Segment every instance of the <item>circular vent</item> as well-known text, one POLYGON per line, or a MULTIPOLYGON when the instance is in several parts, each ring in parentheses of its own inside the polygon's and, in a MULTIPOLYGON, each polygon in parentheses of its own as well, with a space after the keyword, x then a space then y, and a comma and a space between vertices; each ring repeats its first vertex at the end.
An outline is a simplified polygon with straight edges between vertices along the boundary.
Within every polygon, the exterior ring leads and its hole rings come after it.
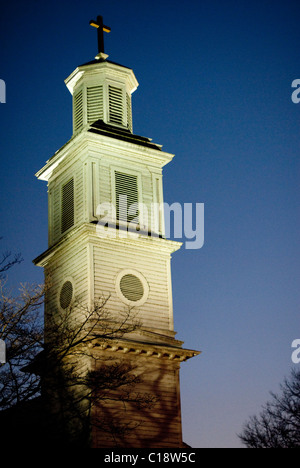
POLYGON ((61 290, 60 297, 60 305, 62 309, 67 309, 70 305, 72 301, 73 295, 73 286, 71 282, 72 281, 66 281, 63 286, 61 290))
POLYGON ((122 277, 122 278, 120 282, 120 289, 124 297, 128 300, 133 302, 137 302, 141 300, 143 298, 144 294, 144 288, 142 283, 140 279, 137 277, 131 274, 127 274, 122 277))

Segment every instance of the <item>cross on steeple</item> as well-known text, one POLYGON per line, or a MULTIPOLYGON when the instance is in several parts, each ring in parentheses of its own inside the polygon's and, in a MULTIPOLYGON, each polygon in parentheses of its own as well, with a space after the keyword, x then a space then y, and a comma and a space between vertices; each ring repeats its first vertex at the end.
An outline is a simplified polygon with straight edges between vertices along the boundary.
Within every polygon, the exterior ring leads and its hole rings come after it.
POLYGON ((103 24, 103 17, 101 16, 97 16, 97 21, 91 20, 89 24, 92 26, 97 28, 98 38, 98 52, 99 54, 104 53, 104 32, 108 32, 107 33, 111 32, 111 28, 103 24))

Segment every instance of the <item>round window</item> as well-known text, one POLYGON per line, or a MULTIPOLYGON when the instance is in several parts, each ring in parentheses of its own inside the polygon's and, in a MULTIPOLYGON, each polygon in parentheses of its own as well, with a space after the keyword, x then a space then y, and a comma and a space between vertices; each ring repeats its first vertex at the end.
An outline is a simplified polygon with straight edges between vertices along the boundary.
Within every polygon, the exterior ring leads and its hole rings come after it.
POLYGON ((72 281, 66 281, 63 285, 60 294, 60 304, 61 308, 65 310, 66 309, 69 307, 72 301, 73 295, 73 284, 70 282, 72 281))
POLYGON ((122 293, 127 300, 134 302, 140 301, 142 298, 144 294, 144 290, 143 285, 139 278, 131 274, 128 274, 123 276, 120 282, 120 288, 122 293))
POLYGON ((142 274, 137 271, 133 270, 124 270, 119 273, 116 279, 116 289, 117 293, 121 300, 129 305, 135 306, 139 306, 145 303, 148 297, 149 291, 149 286, 146 280, 142 274))

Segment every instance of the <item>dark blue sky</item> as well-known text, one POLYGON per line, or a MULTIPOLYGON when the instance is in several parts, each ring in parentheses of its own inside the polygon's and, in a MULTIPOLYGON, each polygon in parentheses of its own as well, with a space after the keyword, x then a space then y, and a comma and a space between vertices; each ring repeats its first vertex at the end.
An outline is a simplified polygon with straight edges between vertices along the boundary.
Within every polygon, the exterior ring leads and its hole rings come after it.
POLYGON ((300 106, 291 103, 292 81, 300 78, 300 2, 290 0, 239 0, 178 0, 42 1, 9 1, 1 6, 0 31, 0 78, 7 82, 7 104, 0 104, 1 205, 0 203, 2 248, 22 252, 25 262, 11 274, 10 284, 15 287, 20 282, 42 281, 42 271, 32 265, 31 260, 47 248, 47 186, 36 180, 34 174, 72 135, 71 97, 63 81, 78 65, 93 59, 97 52, 96 31, 87 24, 100 13, 113 32, 105 37, 107 50, 111 60, 133 68, 140 85, 133 97, 133 121, 135 133, 150 137, 177 157, 166 167, 164 180, 165 202, 205 202, 205 246, 199 251, 180 250, 174 257, 172 266, 175 318, 179 338, 185 340, 186 347, 203 350, 203 355, 182 366, 182 403, 185 441, 195 447, 238 447, 237 435, 244 421, 266 401, 270 390, 278 391, 278 385, 291 370, 291 342, 300 338, 299 315, 299 178, 300 106))

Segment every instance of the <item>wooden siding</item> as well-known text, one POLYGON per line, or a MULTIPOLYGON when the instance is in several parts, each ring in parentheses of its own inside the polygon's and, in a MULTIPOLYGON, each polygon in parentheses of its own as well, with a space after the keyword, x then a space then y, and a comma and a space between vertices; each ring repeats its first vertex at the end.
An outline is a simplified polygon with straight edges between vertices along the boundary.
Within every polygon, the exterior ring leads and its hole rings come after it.
POLYGON ((143 326, 148 327, 170 330, 170 314, 168 265, 169 259, 162 255, 154 254, 147 249, 137 255, 135 247, 128 245, 125 250, 118 239, 114 239, 114 244, 102 242, 94 246, 93 253, 94 283, 95 299, 104 296, 110 296, 109 307, 113 313, 117 314, 129 307, 118 295, 116 291, 116 279, 118 274, 123 270, 131 269, 137 271, 143 275, 149 286, 149 293, 148 298, 144 304, 135 308, 138 313, 138 317, 142 322, 143 326))
POLYGON ((118 172, 138 177, 138 201, 144 205, 146 210, 141 209, 140 222, 141 226, 150 230, 162 232, 162 223, 157 220, 158 212, 157 207, 153 207, 153 203, 163 203, 163 198, 162 191, 159 187, 162 175, 156 170, 150 171, 150 169, 141 163, 139 164, 130 164, 131 169, 128 171, 128 164, 119 163, 112 157, 97 155, 90 156, 87 154, 82 160, 77 157, 71 167, 67 162, 65 170, 61 165, 59 175, 54 174, 49 183, 49 241, 51 246, 57 243, 64 234, 61 229, 62 189, 63 185, 72 177, 74 178, 74 199, 75 211, 74 228, 85 222, 90 222, 96 220, 95 214, 99 203, 113 203, 116 207, 116 194, 115 173, 118 172))
MULTIPOLYGON (((179 363, 166 362, 149 358, 129 358, 123 357, 122 362, 131 364, 137 368, 132 372, 140 377, 140 382, 129 390, 133 393, 143 395, 150 395, 156 398, 154 406, 147 408, 142 408, 132 403, 125 403, 118 400, 118 391, 110 392, 108 400, 101 401, 92 408, 92 448, 101 448, 127 447, 136 448, 183 448, 182 435, 179 379, 179 363), (113 421, 117 424, 130 424, 131 430, 121 436, 110 434, 110 425, 113 421), (102 424, 104 430, 100 429, 102 424)), ((94 352, 98 360, 94 363, 95 369, 107 359, 108 366, 112 363, 110 354, 105 356, 105 352, 99 351, 95 347, 94 352)))
MULTIPOLYGON (((155 230, 155 221, 152 203, 162 203, 163 201, 161 192, 158 200, 157 197, 157 190, 153 183, 153 174, 149 169, 142 165, 136 165, 138 164, 131 165, 132 171, 128 170, 128 166, 116 164, 113 160, 111 161, 106 158, 100 161, 99 166, 99 184, 96 188, 100 202, 101 203, 115 203, 115 189, 113 181, 116 172, 131 174, 134 176, 138 176, 139 182, 139 203, 143 203, 146 207, 147 211, 144 215, 140 217, 140 224, 147 226, 151 231, 151 229, 155 230)), ((155 178, 160 180, 161 176, 159 173, 155 178)))
POLYGON ((78 162, 72 168, 72 170, 66 170, 52 182, 49 183, 49 193, 51 193, 50 201, 52 205, 49 211, 49 225, 51 245, 55 244, 64 234, 61 231, 62 194, 62 187, 72 176, 74 179, 74 225, 75 226, 84 222, 85 213, 84 206, 85 201, 84 192, 84 167, 82 163, 78 162))
POLYGON ((88 282, 88 253, 86 245, 79 242, 75 244, 67 243, 62 250, 53 256, 45 269, 46 278, 48 278, 50 283, 50 287, 46 294, 45 311, 45 321, 47 326, 47 318, 49 314, 53 315, 63 313, 59 305, 59 297, 61 288, 66 280, 71 280, 74 287, 74 293, 75 301, 84 304, 88 304, 88 290, 87 286, 88 282))

